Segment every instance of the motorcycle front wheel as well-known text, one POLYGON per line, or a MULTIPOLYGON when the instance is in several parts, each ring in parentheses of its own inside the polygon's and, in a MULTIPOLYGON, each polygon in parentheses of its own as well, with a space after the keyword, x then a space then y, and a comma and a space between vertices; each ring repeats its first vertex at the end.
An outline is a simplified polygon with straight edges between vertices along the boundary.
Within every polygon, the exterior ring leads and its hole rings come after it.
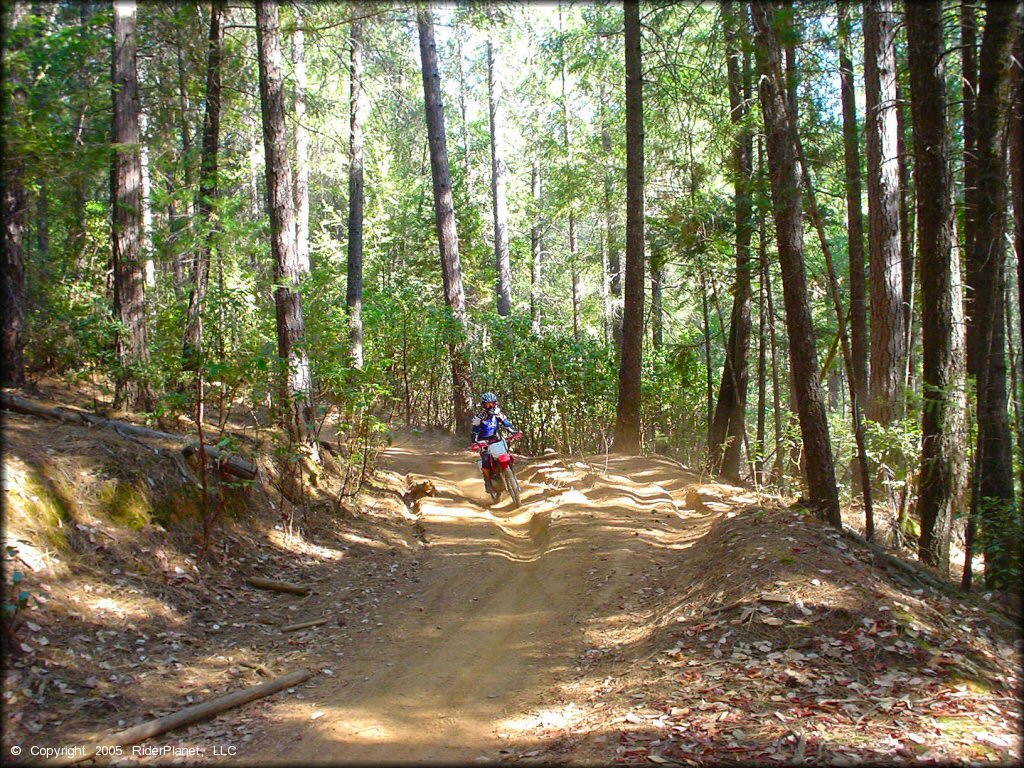
POLYGON ((502 473, 505 484, 512 498, 513 507, 518 507, 520 504, 520 493, 521 489, 517 479, 511 467, 506 467, 502 473))

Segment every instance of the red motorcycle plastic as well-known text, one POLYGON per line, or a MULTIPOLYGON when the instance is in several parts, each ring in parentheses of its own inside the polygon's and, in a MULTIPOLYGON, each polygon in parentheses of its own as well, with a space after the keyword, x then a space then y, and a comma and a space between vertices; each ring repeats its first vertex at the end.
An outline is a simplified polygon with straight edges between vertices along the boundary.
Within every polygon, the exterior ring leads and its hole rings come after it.
MULTIPOLYGON (((485 477, 485 482, 493 502, 497 503, 500 499, 503 490, 507 490, 512 498, 514 508, 520 505, 521 487, 514 471, 514 457, 510 450, 506 439, 497 435, 485 440, 474 443, 468 448, 480 454, 478 465, 485 477)), ((514 433, 507 440, 517 439, 522 433, 514 433)))

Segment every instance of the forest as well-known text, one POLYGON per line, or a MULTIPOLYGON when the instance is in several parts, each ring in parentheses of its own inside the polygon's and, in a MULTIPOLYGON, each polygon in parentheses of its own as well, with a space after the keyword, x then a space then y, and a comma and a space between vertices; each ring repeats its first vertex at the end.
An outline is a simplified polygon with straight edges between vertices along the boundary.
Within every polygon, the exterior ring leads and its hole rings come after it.
MULTIPOLYGON (((981 600, 1018 631, 1024 532, 1024 3, 1001 0, 705 2, 405 2, 12 0, 3 6, 2 177, 2 371, 5 456, 5 643, 21 646, 47 609, 18 570, 40 550, 94 557, 95 529, 133 549, 175 536, 191 585, 163 569, 166 589, 216 589, 230 550, 261 515, 307 558, 333 536, 392 537, 447 542, 455 555, 477 540, 451 521, 484 486, 466 447, 481 394, 492 391, 518 431, 523 507, 473 506, 508 538, 558 558, 554 537, 584 493, 609 530, 649 525, 645 488, 672 508, 778 528, 782 564, 812 547, 784 526, 805 525, 960 607, 981 600), (99 518, 74 505, 87 495, 65 469, 45 468, 56 454, 93 474, 99 518), (388 494, 402 501, 386 523, 364 517, 388 494), (156 500, 172 479, 188 487, 156 500)), ((633 748, 620 738, 618 757, 660 763, 698 753, 633 748)), ((445 758, 473 760, 480 734, 458 731, 442 737, 475 745, 445 758)), ((804 758, 808 736, 794 730, 781 759, 804 758)), ((610 759, 600 739, 572 756, 610 759)), ((379 585, 371 551, 357 575, 379 585)), ((990 759, 1020 757, 996 738, 990 759)), ((718 591, 716 617, 738 609, 718 591)), ((18 706, 44 706, 39 688, 18 706)))

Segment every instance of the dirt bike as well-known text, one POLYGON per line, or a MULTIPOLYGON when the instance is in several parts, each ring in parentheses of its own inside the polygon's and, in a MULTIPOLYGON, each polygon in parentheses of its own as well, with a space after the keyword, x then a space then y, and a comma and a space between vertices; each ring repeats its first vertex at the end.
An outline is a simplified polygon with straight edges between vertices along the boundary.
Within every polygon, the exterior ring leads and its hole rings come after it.
MULTIPOLYGON (((477 464, 485 476, 485 484, 493 502, 497 503, 500 499, 503 490, 507 490, 512 498, 514 508, 520 505, 521 486, 514 472, 514 457, 511 452, 505 438, 496 435, 490 438, 472 444, 468 449, 480 453, 480 459, 477 464), (484 452, 490 456, 490 468, 485 472, 483 468, 483 462, 484 452)), ((520 432, 510 436, 509 440, 519 438, 520 432)))

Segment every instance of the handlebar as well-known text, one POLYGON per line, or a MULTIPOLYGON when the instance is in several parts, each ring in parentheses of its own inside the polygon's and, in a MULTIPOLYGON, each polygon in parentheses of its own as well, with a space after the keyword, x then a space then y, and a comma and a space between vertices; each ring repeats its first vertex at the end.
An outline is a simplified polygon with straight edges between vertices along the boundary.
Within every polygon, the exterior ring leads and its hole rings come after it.
POLYGON ((494 436, 483 441, 479 441, 472 444, 466 449, 474 452, 484 450, 489 445, 497 442, 502 439, 511 440, 515 440, 521 438, 523 435, 521 431, 518 431, 505 438, 494 436))

